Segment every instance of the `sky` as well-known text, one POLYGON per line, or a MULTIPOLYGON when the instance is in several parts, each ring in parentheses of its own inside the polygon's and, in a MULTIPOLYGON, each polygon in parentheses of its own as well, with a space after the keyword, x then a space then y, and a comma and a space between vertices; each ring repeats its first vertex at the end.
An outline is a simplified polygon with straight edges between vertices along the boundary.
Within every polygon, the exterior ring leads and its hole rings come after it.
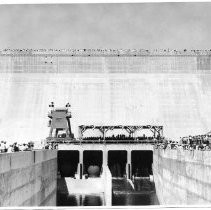
POLYGON ((111 4, 67 4, 17 5, 0 5, 0 48, 82 48, 134 48, 153 49, 157 48, 184 49, 207 49, 211 48, 211 41, 210 37, 211 31, 211 3, 201 3, 133 3, 111 4))

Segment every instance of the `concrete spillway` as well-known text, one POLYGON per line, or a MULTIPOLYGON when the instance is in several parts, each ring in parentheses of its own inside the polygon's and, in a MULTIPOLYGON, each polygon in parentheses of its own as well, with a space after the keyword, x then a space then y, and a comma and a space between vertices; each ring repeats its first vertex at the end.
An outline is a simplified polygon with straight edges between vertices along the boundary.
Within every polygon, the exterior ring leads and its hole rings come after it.
MULTIPOLYGON (((59 201, 58 205, 69 205, 61 198, 64 198, 63 194, 80 193, 82 192, 103 193, 103 201, 102 205, 110 206, 112 201, 111 184, 116 197, 112 205, 134 205, 134 201, 138 205, 144 205, 155 204, 156 196, 152 192, 152 187, 153 183, 147 182, 142 179, 135 179, 133 186, 131 181, 124 179, 114 179, 112 185, 111 180, 111 174, 107 166, 100 177, 87 179, 74 179, 67 174, 62 174, 69 177, 57 178, 57 169, 61 172, 62 161, 67 158, 63 150, 62 152, 64 156, 61 162, 57 158, 61 159, 61 157, 57 157, 57 151, 53 150, 39 150, 41 151, 23 152, 6 154, 0 154, 0 190, 1 194, 0 199, 0 206, 4 207, 13 206, 56 206, 56 194, 59 201), (151 196, 145 196, 142 192, 146 190, 151 196), (121 198, 118 202, 118 197, 121 198)), ((187 151, 155 149, 153 152, 153 174, 158 198, 161 205, 210 205, 211 201, 210 197, 211 191, 210 182, 211 178, 210 173, 210 151, 187 151)), ((85 197, 82 203, 86 204, 85 197)))
MULTIPOLYGON (((133 125, 156 124, 164 126, 164 136, 175 139, 181 136, 199 134, 208 132, 211 127, 211 111, 210 107, 211 95, 211 51, 185 51, 181 52, 173 51, 152 51, 135 51, 131 50, 125 51, 112 50, 108 51, 86 50, 81 51, 73 50, 66 51, 44 50, 18 50, 14 51, 8 50, 1 50, 0 55, 0 135, 1 140, 25 142, 44 139, 48 136, 47 120, 48 104, 53 100, 57 106, 64 106, 67 102, 71 102, 73 118, 72 122, 73 132, 77 135, 77 126, 83 124, 118 124, 129 124, 133 125)), ((203 195, 204 183, 199 184, 201 195, 196 193, 196 187, 185 191, 179 185, 173 195, 168 191, 175 184, 168 179, 172 177, 175 183, 181 176, 187 186, 192 179, 191 186, 198 181, 191 177, 187 178, 185 174, 175 175, 174 166, 167 170, 169 161, 177 165, 179 170, 178 161, 171 161, 166 157, 159 154, 154 154, 154 175, 157 189, 163 189, 165 197, 161 197, 161 193, 157 190, 160 203, 173 203, 172 196, 179 195, 190 196, 194 192, 196 198, 200 197, 199 202, 210 200, 203 195), (163 183, 165 179, 169 181, 167 186, 163 183), (166 188, 158 188, 162 185, 166 188)), ((17 200, 16 205, 40 205, 46 201, 39 200, 36 204, 32 202, 34 198, 32 193, 25 201, 17 200)), ((190 204, 191 199, 184 201, 178 197, 180 203, 190 204)), ((36 159, 31 156, 29 165, 35 163, 36 159)), ((38 189, 37 193, 42 195, 43 191, 38 189)), ((72 174, 76 169, 66 172, 72 174)), ((195 167, 193 163, 190 168, 195 167)), ((187 169, 187 173, 192 170, 187 169)))
POLYGON ((66 52, 52 51, 30 51, 1 51, 0 56, 0 129, 0 134, 1 138, 12 141, 16 140, 20 141, 37 140, 44 138, 48 135, 47 122, 46 114, 48 110, 48 106, 49 102, 54 101, 57 106, 62 106, 69 101, 72 105, 73 121, 72 119, 73 131, 76 135, 77 126, 82 124, 161 124, 165 127, 164 134, 172 138, 192 134, 203 133, 209 131, 211 126, 211 111, 210 107, 211 95, 211 75, 210 73, 211 65, 209 52, 152 52, 138 52, 128 51, 124 52, 118 51, 101 52, 95 51, 70 51, 66 52))

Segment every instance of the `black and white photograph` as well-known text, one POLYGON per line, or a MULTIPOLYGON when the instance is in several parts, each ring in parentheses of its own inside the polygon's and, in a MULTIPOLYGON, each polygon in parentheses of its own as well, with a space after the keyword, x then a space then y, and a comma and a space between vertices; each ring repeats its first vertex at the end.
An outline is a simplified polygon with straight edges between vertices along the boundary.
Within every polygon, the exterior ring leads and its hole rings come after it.
POLYGON ((0 209, 83 209, 102 208, 108 209, 179 208, 202 207, 207 209, 211 207, 211 2, 141 1, 93 1, 38 1, 9 1, 0 2, 0 209))

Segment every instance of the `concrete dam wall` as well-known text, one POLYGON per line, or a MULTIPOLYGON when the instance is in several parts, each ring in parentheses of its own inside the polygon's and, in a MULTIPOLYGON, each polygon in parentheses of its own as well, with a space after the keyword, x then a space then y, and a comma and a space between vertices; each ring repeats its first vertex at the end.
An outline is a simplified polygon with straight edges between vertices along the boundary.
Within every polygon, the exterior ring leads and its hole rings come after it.
POLYGON ((211 160, 210 151, 201 151, 197 150, 191 151, 187 151, 171 150, 155 149, 153 156, 153 173, 156 189, 156 193, 158 197, 160 204, 165 205, 211 205, 211 160))
POLYGON ((0 206, 4 207, 15 206, 56 206, 56 199, 57 177, 57 151, 51 150, 43 150, 41 151, 24 152, 12 153, 6 153, 0 154, 0 206))
POLYGON ((211 111, 210 107, 211 95, 211 73, 210 51, 184 51, 180 52, 174 51, 161 51, 111 50, 104 51, 98 50, 1 50, 0 55, 0 127, 0 136, 8 141, 20 141, 45 139, 48 135, 47 120, 48 104, 53 100, 57 106, 63 106, 70 101, 73 118, 71 122, 74 133, 77 137, 77 126, 83 124, 98 124, 102 125, 113 124, 139 124, 155 124, 164 126, 164 135, 172 138, 209 132, 211 125, 211 111))

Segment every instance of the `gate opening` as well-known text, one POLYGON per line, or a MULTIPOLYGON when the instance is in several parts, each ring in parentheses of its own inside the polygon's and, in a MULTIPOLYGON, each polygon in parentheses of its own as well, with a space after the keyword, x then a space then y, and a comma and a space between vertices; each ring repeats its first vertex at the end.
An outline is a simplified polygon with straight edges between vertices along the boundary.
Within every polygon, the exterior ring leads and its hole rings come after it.
POLYGON ((79 162, 79 151, 75 151, 59 150, 58 153, 58 170, 60 173, 61 177, 74 177, 77 171, 77 167, 79 162))
POLYGON ((102 151, 98 150, 86 150, 85 152, 84 150, 83 157, 84 170, 83 174, 87 174, 89 176, 100 176, 102 165, 102 161, 103 155, 102 151))
POLYGON ((126 176, 126 169, 127 155, 127 151, 120 151, 114 150, 116 151, 108 151, 108 166, 111 172, 113 178, 114 177, 122 177, 126 176))
POLYGON ((132 151, 131 154, 132 171, 132 175, 136 177, 149 177, 149 175, 152 175, 152 170, 153 156, 153 152, 151 151, 146 151, 138 150, 136 151, 132 151))

